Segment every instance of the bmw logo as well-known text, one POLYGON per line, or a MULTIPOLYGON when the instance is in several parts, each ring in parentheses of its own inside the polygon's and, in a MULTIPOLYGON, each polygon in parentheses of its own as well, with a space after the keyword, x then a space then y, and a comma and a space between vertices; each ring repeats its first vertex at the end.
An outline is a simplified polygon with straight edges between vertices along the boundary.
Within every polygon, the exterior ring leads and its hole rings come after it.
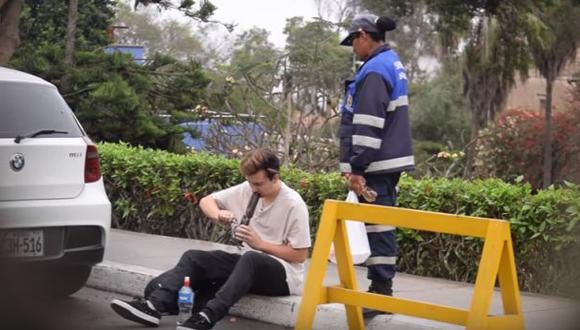
POLYGON ((17 172, 23 169, 25 162, 24 156, 21 154, 15 154, 11 157, 10 161, 10 165, 11 169, 17 172))

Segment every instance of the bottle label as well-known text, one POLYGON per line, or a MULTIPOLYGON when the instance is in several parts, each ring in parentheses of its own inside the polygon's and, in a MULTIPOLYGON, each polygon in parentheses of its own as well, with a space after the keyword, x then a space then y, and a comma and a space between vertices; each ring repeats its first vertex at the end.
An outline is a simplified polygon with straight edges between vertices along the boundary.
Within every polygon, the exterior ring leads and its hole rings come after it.
POLYGON ((179 303, 192 303, 193 299, 193 297, 192 293, 179 293, 178 300, 179 303))

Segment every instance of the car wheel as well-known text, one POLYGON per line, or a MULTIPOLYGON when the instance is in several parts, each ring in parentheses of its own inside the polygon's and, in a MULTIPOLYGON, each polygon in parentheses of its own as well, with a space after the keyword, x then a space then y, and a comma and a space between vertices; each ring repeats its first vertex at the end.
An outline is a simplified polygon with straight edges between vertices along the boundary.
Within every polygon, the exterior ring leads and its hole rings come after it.
POLYGON ((71 267, 64 267, 60 268, 52 274, 54 286, 51 290, 52 296, 56 298, 65 298, 80 290, 86 283, 90 275, 92 267, 90 266, 75 266, 71 267))

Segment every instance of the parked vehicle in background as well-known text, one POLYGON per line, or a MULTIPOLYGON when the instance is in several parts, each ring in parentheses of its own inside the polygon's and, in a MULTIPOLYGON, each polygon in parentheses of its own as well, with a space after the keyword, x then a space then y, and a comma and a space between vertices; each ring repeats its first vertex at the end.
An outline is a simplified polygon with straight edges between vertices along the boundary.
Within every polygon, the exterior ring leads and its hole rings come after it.
POLYGON ((0 259, 18 267, 34 266, 38 271, 35 275, 46 279, 51 294, 57 296, 68 296, 84 286, 90 274, 92 266, 103 260, 111 219, 111 205, 106 194, 101 174, 97 147, 91 141, 55 86, 40 78, 23 72, 0 67, 0 259))

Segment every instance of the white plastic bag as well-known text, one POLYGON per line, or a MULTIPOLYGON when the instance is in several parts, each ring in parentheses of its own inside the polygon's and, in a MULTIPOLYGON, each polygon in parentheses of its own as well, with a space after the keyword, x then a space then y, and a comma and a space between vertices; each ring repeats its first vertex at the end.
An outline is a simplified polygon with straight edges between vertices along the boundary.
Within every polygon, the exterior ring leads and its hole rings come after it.
MULTIPOLYGON (((364 263, 371 253, 364 222, 346 220, 346 227, 349 244, 352 256, 353 264, 360 264, 364 263)), ((346 200, 347 202, 358 203, 358 197, 354 191, 349 191, 346 200)), ((336 263, 336 257, 334 251, 334 247, 332 244, 329 258, 331 262, 336 263)))

